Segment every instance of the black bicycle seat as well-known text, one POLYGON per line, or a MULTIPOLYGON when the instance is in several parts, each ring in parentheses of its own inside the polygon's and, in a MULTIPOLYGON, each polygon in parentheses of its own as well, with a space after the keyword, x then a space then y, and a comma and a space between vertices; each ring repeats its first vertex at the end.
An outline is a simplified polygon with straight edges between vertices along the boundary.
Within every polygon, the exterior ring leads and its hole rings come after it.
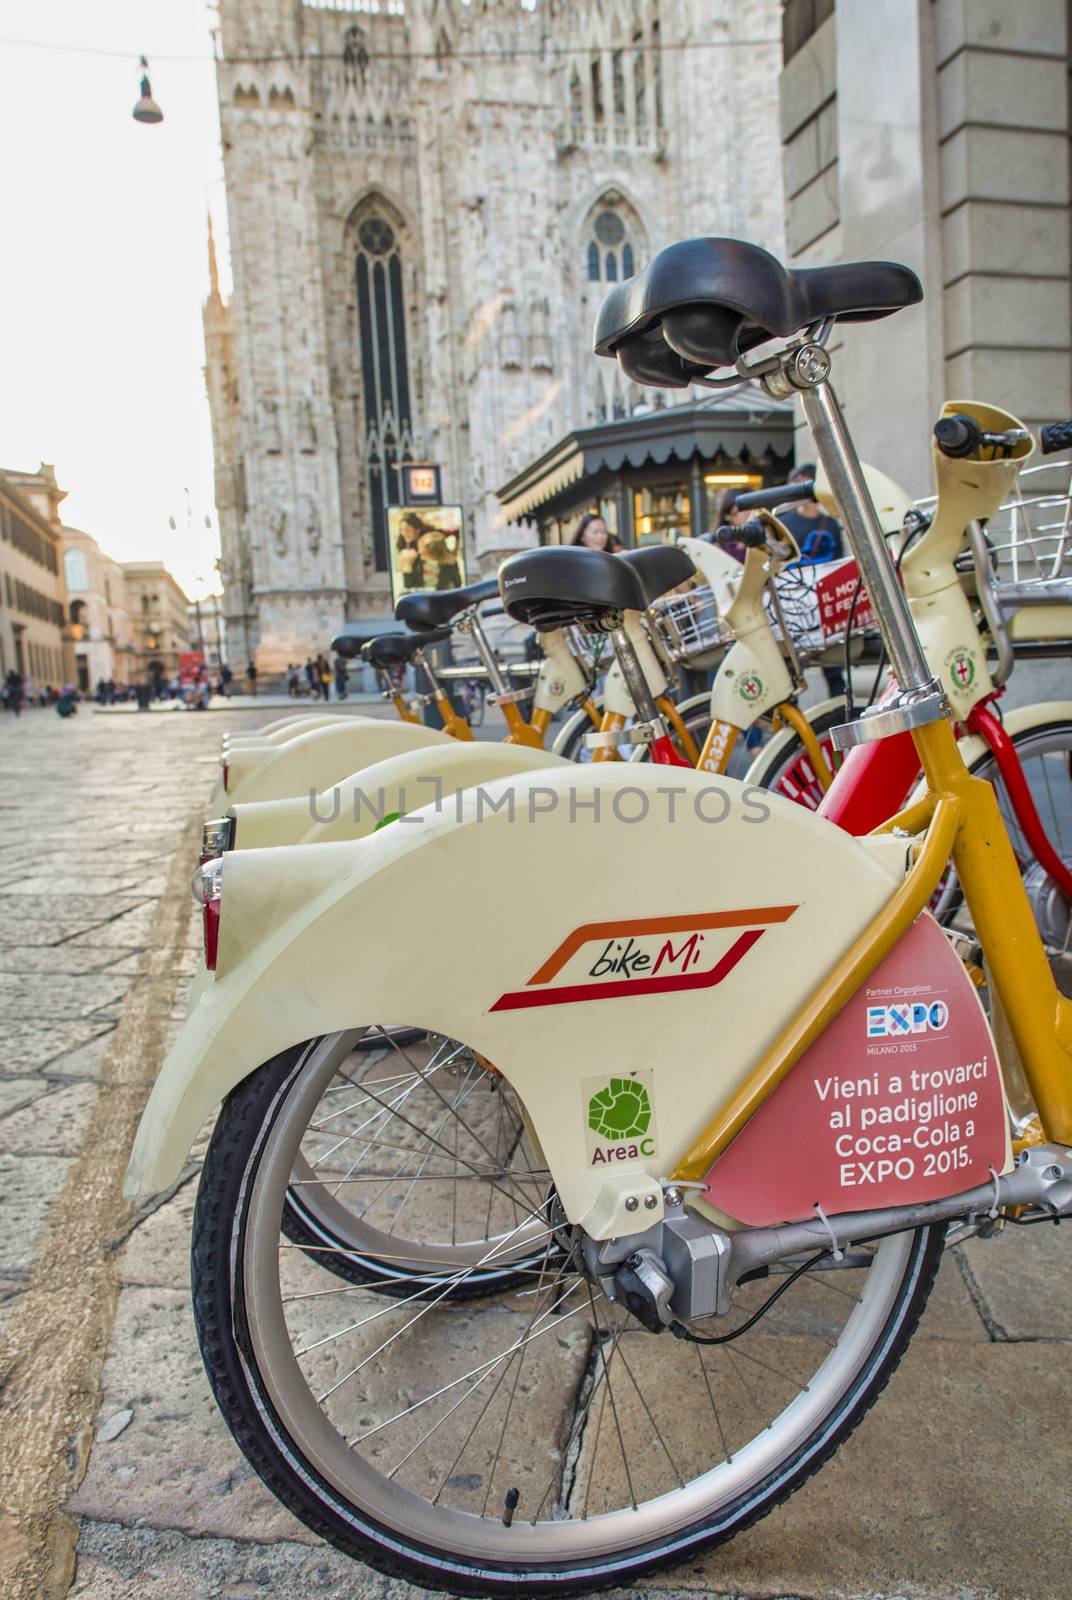
POLYGON ((789 270, 763 248, 733 239, 698 238, 671 245, 658 252, 643 272, 612 289, 601 305, 594 332, 595 353, 617 359, 625 373, 636 382, 680 388, 718 367, 733 367, 746 352, 771 339, 787 338, 825 319, 871 321, 922 300, 920 281, 910 269, 894 263, 878 261, 789 270))
POLYGON ((374 667, 381 666, 385 667, 403 665, 409 662, 418 651, 451 638, 450 631, 446 629, 407 634, 398 632, 378 636, 364 643, 360 649, 361 658, 374 667))
POLYGON ((498 594, 498 581, 494 577, 481 580, 460 588, 438 591, 415 591, 402 596, 395 606, 395 617, 412 628, 422 630, 441 627, 459 612, 498 594))
POLYGON ((548 547, 522 552, 507 559, 499 569, 499 585, 505 609, 509 615, 543 633, 573 623, 595 620, 608 611, 644 609, 648 603, 637 571, 618 556, 580 546, 548 547))
POLYGON ((657 545, 623 552, 617 558, 628 563, 637 574, 644 592, 646 605, 693 577, 696 571, 695 565, 685 551, 671 545, 657 545))

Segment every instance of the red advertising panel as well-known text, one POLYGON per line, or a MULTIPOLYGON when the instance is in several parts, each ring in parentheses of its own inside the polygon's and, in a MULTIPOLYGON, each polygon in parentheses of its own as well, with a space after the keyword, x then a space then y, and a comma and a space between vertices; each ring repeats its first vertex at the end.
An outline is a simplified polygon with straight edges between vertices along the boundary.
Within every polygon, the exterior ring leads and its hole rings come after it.
POLYGON ((187 652, 179 654, 179 675, 180 683, 184 685, 191 685, 197 682, 205 667, 205 659, 203 654, 199 652, 187 652))

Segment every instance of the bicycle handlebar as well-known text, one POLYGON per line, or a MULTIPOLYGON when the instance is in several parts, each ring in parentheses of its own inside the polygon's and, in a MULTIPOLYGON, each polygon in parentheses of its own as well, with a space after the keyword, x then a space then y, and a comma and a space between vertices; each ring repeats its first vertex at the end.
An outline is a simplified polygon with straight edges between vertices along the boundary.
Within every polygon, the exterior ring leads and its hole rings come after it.
POLYGON ((738 525, 722 525, 714 531, 713 540, 720 545, 737 543, 752 548, 763 548, 767 542, 768 535, 766 526, 757 520, 738 525))
POLYGON ((735 507, 742 510, 763 509, 771 510, 790 502, 811 500, 814 496, 814 481, 802 481, 739 494, 735 500, 735 507))
POLYGON ((1072 419, 1044 425, 1039 431, 1041 453, 1046 455, 1072 448, 1072 419))
POLYGON ((956 460, 976 456, 980 448, 987 447, 1009 451, 1018 443, 1031 436, 1023 429, 1011 429, 1005 432, 988 432, 983 430, 975 418, 967 414, 955 414, 940 419, 934 426, 933 437, 940 452, 948 458, 956 460))

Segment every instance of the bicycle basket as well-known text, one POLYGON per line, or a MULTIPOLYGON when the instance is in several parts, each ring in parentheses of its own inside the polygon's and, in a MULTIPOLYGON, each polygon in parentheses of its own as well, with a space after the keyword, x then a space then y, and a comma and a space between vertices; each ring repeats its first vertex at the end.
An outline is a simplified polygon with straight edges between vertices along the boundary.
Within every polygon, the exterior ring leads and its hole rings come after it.
MULTIPOLYGON (((859 585, 859 574, 855 561, 850 557, 817 564, 806 563, 794 564, 782 570, 773 580, 778 603, 790 641, 798 652, 805 655, 844 645, 847 632, 855 638, 875 629, 875 621, 867 594, 859 585)), ((782 637, 777 611, 767 600, 768 609, 776 637, 782 637)))
POLYGON ((649 616, 672 662, 700 670, 715 665, 718 657, 733 641, 733 635, 717 613, 712 590, 708 585, 697 585, 686 594, 665 596, 656 600, 649 609, 649 616))

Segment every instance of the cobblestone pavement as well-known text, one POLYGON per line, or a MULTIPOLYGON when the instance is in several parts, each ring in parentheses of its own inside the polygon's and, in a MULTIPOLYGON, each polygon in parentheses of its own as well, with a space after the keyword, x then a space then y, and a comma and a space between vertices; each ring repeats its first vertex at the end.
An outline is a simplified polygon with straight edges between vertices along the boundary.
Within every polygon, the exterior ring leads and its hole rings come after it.
MULTIPOLYGON (((196 1169, 163 1205, 131 1220, 118 1193, 139 1109, 178 1019, 199 944, 185 885, 225 715, 59 720, 42 714, 0 723, 4 760, 0 772, 0 1002, 5 1048, 0 1058, 0 1359, 0 1534, 0 1591, 13 1600, 71 1595, 80 1600, 178 1600, 270 1594, 294 1600, 417 1594, 335 1555, 288 1515, 253 1477, 214 1408, 198 1357, 189 1307, 187 1253, 196 1169)), ((1072 1288, 1064 1233, 1039 1227, 949 1253, 918 1336, 883 1398, 839 1456, 780 1510, 718 1553, 675 1570, 642 1594, 942 1600, 1062 1600, 1070 1593, 1072 1288)), ((260 713, 234 714, 233 725, 251 728, 260 713)))

